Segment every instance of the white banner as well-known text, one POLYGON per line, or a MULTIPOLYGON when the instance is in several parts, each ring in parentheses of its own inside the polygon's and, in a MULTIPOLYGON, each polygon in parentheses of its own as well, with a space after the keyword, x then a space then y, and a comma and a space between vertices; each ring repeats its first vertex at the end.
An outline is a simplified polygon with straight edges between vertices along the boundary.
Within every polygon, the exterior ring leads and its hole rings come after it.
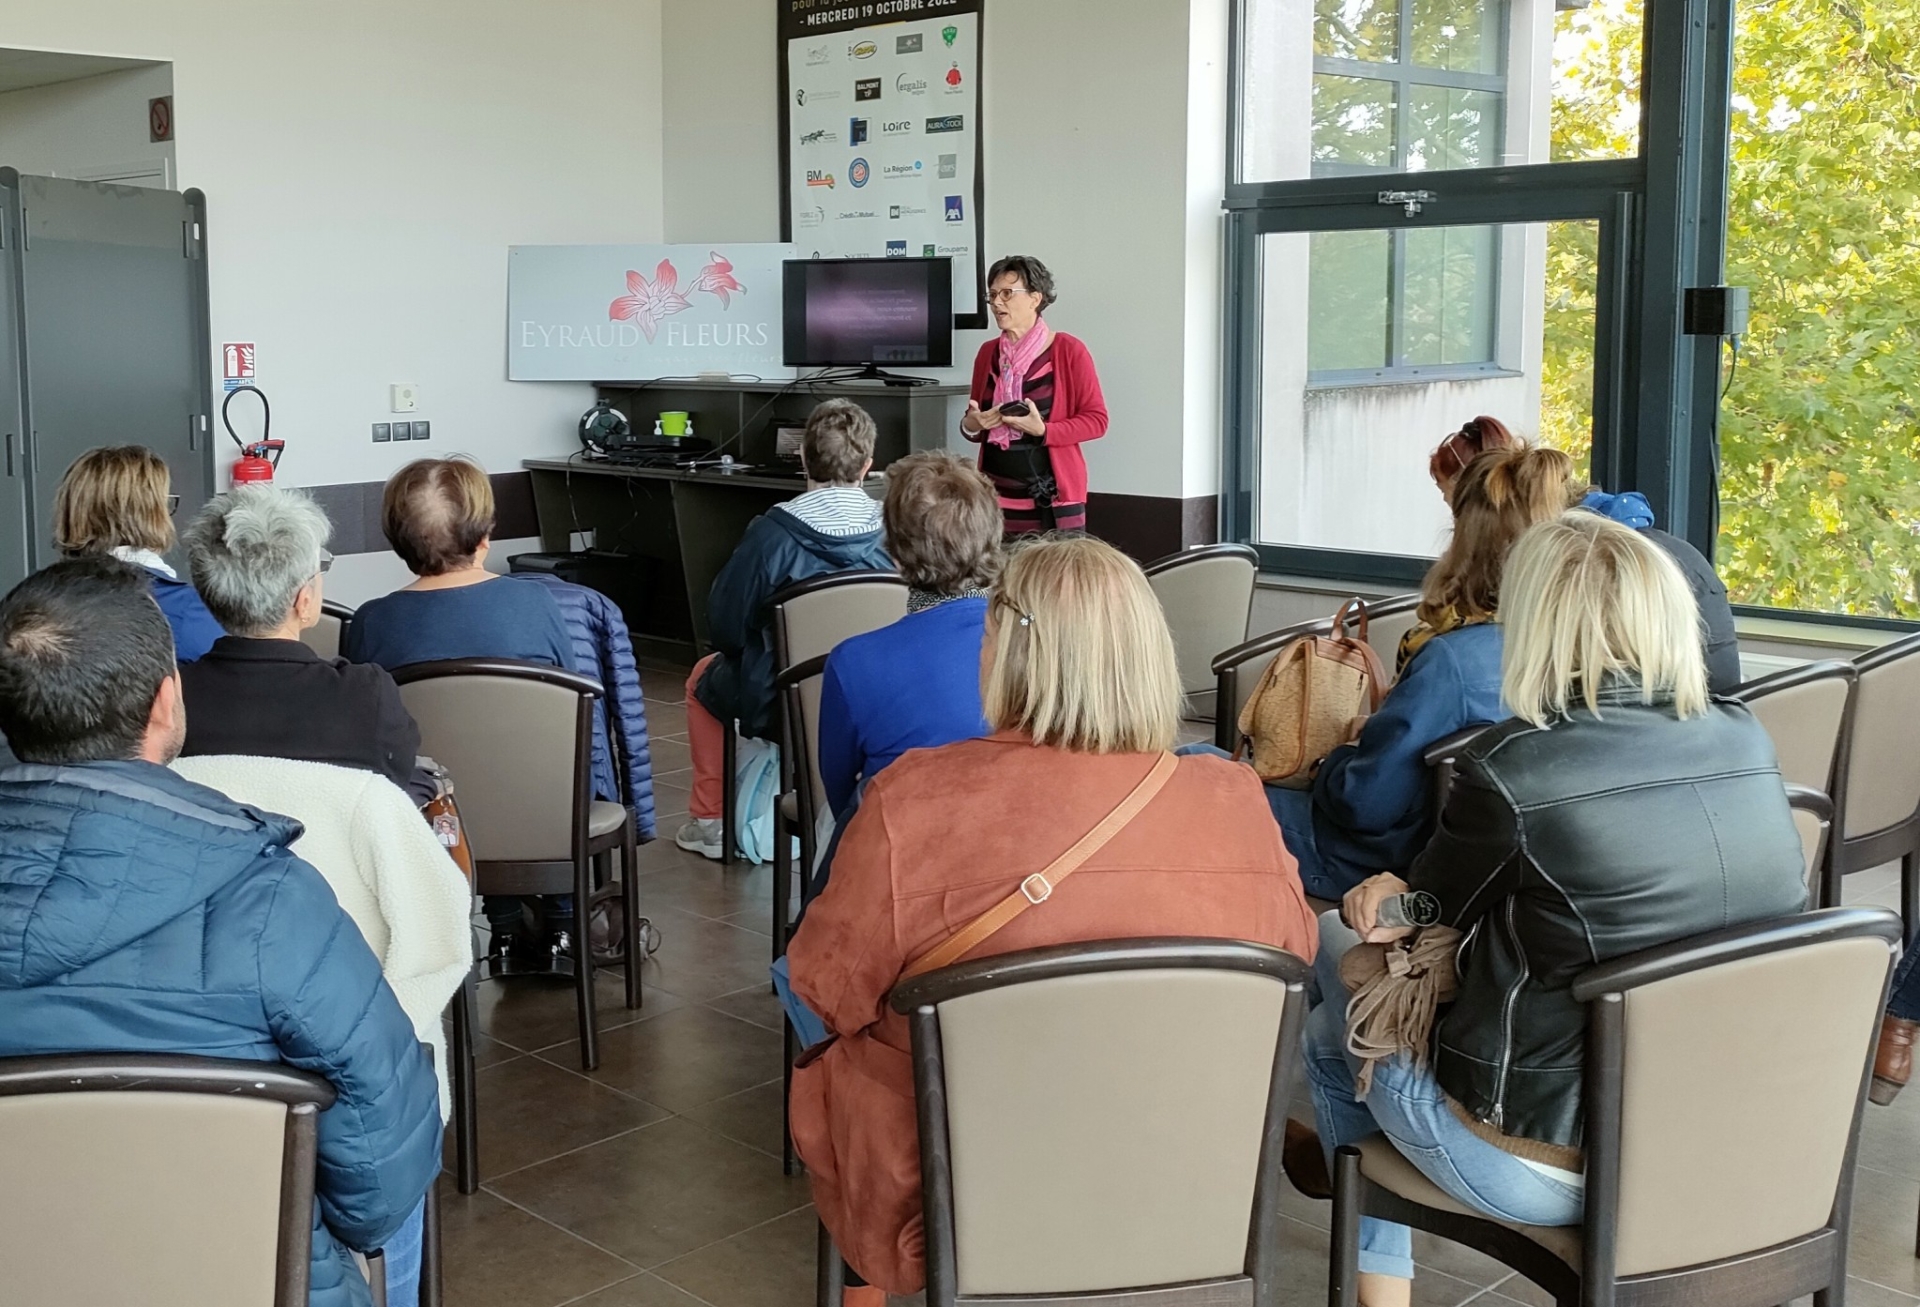
POLYGON ((514 246, 509 249, 508 320, 508 377, 513 380, 625 381, 694 376, 715 372, 767 379, 789 379, 794 371, 782 366, 782 262, 796 256, 790 244, 741 243, 715 245, 514 246))

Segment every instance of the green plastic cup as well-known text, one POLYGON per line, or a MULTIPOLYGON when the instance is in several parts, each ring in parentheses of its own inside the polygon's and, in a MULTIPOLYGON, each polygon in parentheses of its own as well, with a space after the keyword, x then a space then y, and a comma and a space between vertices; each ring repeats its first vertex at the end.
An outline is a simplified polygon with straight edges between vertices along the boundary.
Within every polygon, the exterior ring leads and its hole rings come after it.
POLYGON ((663 436, 676 439, 687 435, 690 417, 689 413, 684 411, 660 412, 659 419, 663 436))

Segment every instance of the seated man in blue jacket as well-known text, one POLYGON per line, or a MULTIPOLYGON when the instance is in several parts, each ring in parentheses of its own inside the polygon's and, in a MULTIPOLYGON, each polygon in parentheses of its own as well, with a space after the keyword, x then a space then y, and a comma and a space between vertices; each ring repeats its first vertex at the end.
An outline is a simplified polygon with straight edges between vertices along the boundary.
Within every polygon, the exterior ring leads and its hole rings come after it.
POLYGON ((688 734, 693 774, 688 820, 675 839, 680 847, 714 859, 722 858, 724 724, 737 720, 742 733, 765 740, 773 731, 775 666, 769 599, 786 586, 820 575, 859 569, 891 569, 884 546, 880 506, 861 488, 871 466, 877 433, 873 418, 855 402, 838 398, 819 404, 808 419, 802 449, 807 491, 750 522, 741 542, 715 580, 709 597, 709 630, 715 652, 696 664, 687 683, 688 734))
POLYGON ((288 851, 301 826, 242 806, 167 769, 185 738, 185 718, 170 631, 141 571, 107 557, 64 560, 25 580, 0 602, 0 725, 18 760, 0 772, 0 1056, 88 1052, 162 1052, 281 1062, 324 1076, 339 1092, 335 1105, 320 1115, 310 1294, 312 1307, 369 1307, 371 1292, 348 1252, 385 1249, 391 1304, 417 1303, 423 1199, 440 1166, 441 1125, 432 1065, 366 943, 319 873, 288 851))

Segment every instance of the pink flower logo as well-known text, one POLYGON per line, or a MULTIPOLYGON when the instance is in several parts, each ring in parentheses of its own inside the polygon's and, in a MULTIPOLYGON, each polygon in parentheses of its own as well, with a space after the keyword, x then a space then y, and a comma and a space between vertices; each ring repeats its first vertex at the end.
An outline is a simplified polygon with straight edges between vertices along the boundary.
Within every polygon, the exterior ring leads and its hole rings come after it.
POLYGON ((610 321, 635 321, 650 343, 654 341, 661 320, 686 311, 691 307, 690 295, 702 292, 710 293, 721 301, 723 308, 730 307, 730 295, 734 292, 745 293, 745 287, 733 276, 733 265, 717 252, 711 252, 711 260, 684 292, 679 288, 677 271, 670 260, 661 260, 651 281, 639 271, 629 270, 626 275, 627 293, 613 300, 609 308, 610 321))

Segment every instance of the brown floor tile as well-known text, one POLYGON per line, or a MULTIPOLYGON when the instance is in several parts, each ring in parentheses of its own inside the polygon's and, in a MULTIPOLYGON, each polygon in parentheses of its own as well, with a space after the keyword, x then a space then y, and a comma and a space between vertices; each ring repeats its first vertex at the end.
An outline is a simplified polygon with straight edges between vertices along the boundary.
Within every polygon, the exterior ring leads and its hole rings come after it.
MULTIPOLYGON (((568 1307, 708 1307, 703 1301, 648 1273, 642 1273, 630 1279, 575 1301, 568 1307)), ((795 1300, 795 1307, 805 1307, 804 1300, 795 1300)))
POLYGON ((715 920, 755 911, 769 918, 773 883, 771 867, 740 864, 732 868, 671 845, 662 850, 658 841, 641 855, 640 893, 643 909, 667 908, 715 920))
POLYGON ((773 925, 769 904, 721 918, 725 923, 760 934, 771 940, 773 925))
POLYGON ((707 1005, 731 1015, 783 1033, 786 1019, 779 1001, 767 984, 758 984, 707 1001, 707 1005))
POLYGON ((477 1075, 480 1155, 483 1178, 489 1179, 659 1120, 667 1114, 659 1107, 618 1092, 537 1058, 525 1057, 486 1070, 477 1075))
POLYGON ((656 809, 663 836, 670 840, 677 831, 678 825, 686 819, 691 777, 690 773, 686 773, 689 784, 682 786, 656 780, 654 787, 656 809), (671 827, 666 823, 669 817, 674 818, 671 827))
POLYGON ((678 741, 666 735, 650 736, 648 749, 655 776, 689 769, 692 765, 690 747, 687 743, 678 741))
POLYGON ((490 1186, 506 1198, 636 1264, 651 1268, 804 1206, 809 1201, 804 1177, 784 1177, 776 1160, 683 1118, 673 1118, 511 1175, 490 1186))
POLYGON ((782 1155, 784 1118, 781 1105, 786 1086, 782 1078, 713 1101, 688 1111, 684 1115, 736 1141, 758 1149, 776 1158, 782 1155))
POLYGON ((1920 1295, 1920 1261, 1915 1258, 1916 1205, 1920 1205, 1920 1185, 1907 1177, 1861 1168, 1856 1174, 1848 1270, 1852 1275, 1905 1294, 1920 1295))
POLYGON ((809 1206, 663 1265, 654 1272, 663 1279, 690 1291, 710 1303, 733 1307, 793 1307, 810 1302, 814 1296, 818 1225, 813 1209, 809 1206))
MULTIPOLYGON (((769 981, 770 943, 766 936, 716 921, 665 907, 645 909, 661 932, 664 943, 648 962, 644 981, 683 999, 701 1001, 769 981)), ((717 878, 725 874, 716 867, 709 874, 717 878)))
MULTIPOLYGON (((578 1038, 577 999, 572 980, 538 977, 484 980, 478 987, 479 1029, 489 1040, 517 1051, 533 1051, 578 1038)), ((672 992, 652 993, 660 953, 643 964, 642 1008, 631 1010, 624 1007, 624 977, 621 968, 597 969, 595 990, 597 1028, 601 1033, 681 1006, 684 1002, 672 992)), ((643 898, 641 914, 648 915, 643 898)))
MULTIPOLYGON (((552 1307, 632 1276, 636 1268, 486 1192, 462 1197, 450 1180, 443 1180, 440 1189, 446 1302, 461 1307, 552 1307)), ((670 1299, 661 1299, 661 1307, 682 1307, 670 1299)))
MULTIPOLYGON (((694 1004, 602 1036, 600 1068, 589 1075, 599 1083, 640 1097, 674 1112, 684 1112, 781 1076, 783 1041, 779 1033, 694 1004)), ((564 1045, 539 1055, 561 1066, 574 1066, 574 1046, 564 1045)))

